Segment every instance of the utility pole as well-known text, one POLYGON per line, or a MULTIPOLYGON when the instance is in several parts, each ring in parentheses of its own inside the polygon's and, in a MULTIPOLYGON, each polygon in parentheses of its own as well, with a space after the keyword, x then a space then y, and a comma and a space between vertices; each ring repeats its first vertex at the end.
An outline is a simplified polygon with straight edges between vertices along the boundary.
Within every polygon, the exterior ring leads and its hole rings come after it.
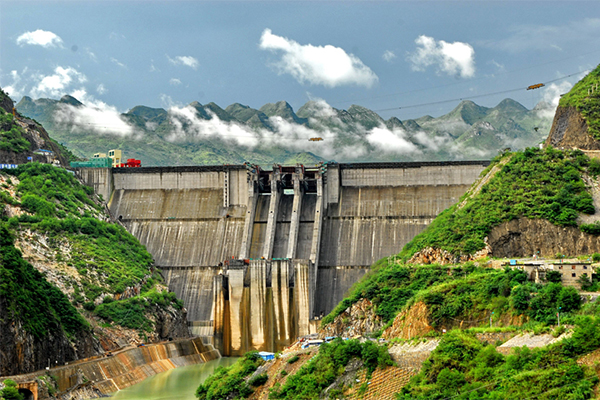
POLYGON ((559 328, 560 326, 560 315, 559 315, 561 307, 558 307, 557 315, 558 323, 559 328))

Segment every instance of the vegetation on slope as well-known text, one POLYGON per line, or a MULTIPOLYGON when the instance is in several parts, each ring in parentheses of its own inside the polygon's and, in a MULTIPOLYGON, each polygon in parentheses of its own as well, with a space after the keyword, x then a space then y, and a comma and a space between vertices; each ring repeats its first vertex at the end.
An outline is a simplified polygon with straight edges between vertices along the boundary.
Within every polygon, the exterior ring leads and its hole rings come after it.
POLYGON ((585 120, 588 127, 588 131, 595 139, 600 140, 600 64, 580 81, 576 83, 574 87, 567 93, 562 96, 558 106, 567 107, 575 107, 582 115, 585 120))
POLYGON ((67 275, 62 278, 67 288, 73 289, 70 295, 75 306, 81 306, 107 320, 126 327, 148 331, 152 330, 153 324, 147 317, 147 312, 152 306, 182 308, 182 304, 173 294, 157 292, 154 288, 161 280, 160 276, 154 269, 152 257, 140 243, 121 226, 107 221, 101 205, 94 200, 92 189, 80 184, 75 177, 64 170, 47 164, 29 163, 7 172, 18 182, 14 198, 6 188, 0 188, 0 208, 10 205, 20 207, 25 213, 9 218, 3 213, 4 226, 16 233, 30 232, 43 236, 48 246, 53 249, 53 261, 75 270, 76 274, 67 275), (113 299, 133 287, 138 287, 137 296, 117 301, 113 299))
MULTIPOLYGON (((369 377, 377 367, 382 368, 394 364, 385 346, 379 346, 373 342, 369 341, 361 343, 357 340, 344 341, 338 337, 333 342, 322 344, 317 355, 311 360, 300 368, 298 372, 290 376, 282 386, 275 385, 269 395, 269 399, 320 399, 323 391, 332 384, 344 373, 346 367, 351 360, 361 360, 366 369, 369 377)), ((343 393, 329 393, 330 398, 336 398, 343 393)))
POLYGON ((7 303, 7 308, 13 319, 20 319, 26 331, 39 338, 45 337, 50 333, 63 329, 69 335, 73 335, 79 331, 89 328, 87 323, 59 289, 47 281, 44 276, 23 259, 21 253, 14 245, 14 238, 5 225, 0 223, 0 294, 7 303))
MULTIPOLYGON (((8 113, 0 106, 0 150, 18 153, 28 151, 30 147, 30 143, 23 137, 24 133, 22 128, 15 123, 12 114, 8 113)), ((3 103, 5 98, 8 98, 5 92, 0 89, 0 103, 3 103)))
MULTIPOLYGON (((344 373, 346 366, 353 360, 361 361, 369 376, 378 368, 383 368, 393 364, 385 346, 380 346, 370 341, 361 343, 357 340, 344 341, 339 338, 331 342, 321 345, 318 354, 305 364, 293 375, 289 376, 283 385, 275 384, 269 395, 269 399, 319 399, 322 392, 344 373)), ((196 395, 200 400, 233 399, 246 398, 254 392, 251 386, 259 386, 265 383, 267 377, 262 374, 247 378, 265 362, 255 352, 249 352, 231 367, 219 369, 197 388, 196 395)), ((328 394, 333 398, 342 394, 337 392, 328 394)))
POLYGON ((525 271, 509 269, 501 270, 477 267, 472 262, 456 267, 434 265, 416 266, 397 264, 389 264, 385 261, 380 261, 371 272, 354 286, 347 297, 322 321, 323 326, 329 323, 347 308, 364 297, 374 303, 376 315, 381 316, 384 323, 391 323, 399 312, 421 301, 428 307, 430 313, 429 322, 432 326, 452 326, 454 320, 486 320, 493 311, 495 320, 507 315, 523 315, 538 323, 551 325, 556 323, 556 310, 561 306, 561 315, 568 317, 578 310, 581 302, 577 289, 570 287, 563 287, 558 283, 535 284, 527 281, 525 271))
MULTIPOLYGON (((510 158, 493 177, 482 187, 480 192, 470 197, 468 193, 461 200, 466 200, 466 204, 462 207, 460 202, 444 211, 421 233, 405 246, 400 255, 406 259, 426 247, 440 248, 455 254, 471 254, 485 247, 484 239, 494 227, 504 222, 523 217, 545 219, 559 226, 576 226, 579 213, 591 214, 595 211, 591 195, 587 192, 585 184, 582 179, 582 174, 597 175, 600 171, 600 162, 591 159, 578 150, 559 151, 549 147, 544 150, 529 148, 521 152, 505 153, 492 162, 491 168, 505 158, 510 158)), ((582 230, 590 228, 585 225, 582 230)))
POLYGON ((264 362, 257 352, 249 352, 239 359, 236 363, 229 367, 220 367, 202 384, 196 389, 196 397, 201 400, 216 400, 228 398, 236 399, 243 398, 247 398, 253 391, 244 379, 259 368, 264 362))
MULTIPOLYGON (((492 345, 484 346, 470 334, 458 330, 452 331, 442 337, 440 344, 433 352, 429 359, 425 361, 419 374, 412 379, 410 384, 396 398, 400 400, 410 400, 450 398, 459 400, 474 399, 588 399, 594 396, 594 386, 599 382, 595 371, 577 364, 577 357, 600 347, 600 320, 596 315, 579 317, 576 321, 577 325, 571 337, 546 347, 531 350, 526 347, 516 349, 514 353, 508 356, 501 355, 492 345)), ((597 308, 596 303, 587 308, 597 308)))

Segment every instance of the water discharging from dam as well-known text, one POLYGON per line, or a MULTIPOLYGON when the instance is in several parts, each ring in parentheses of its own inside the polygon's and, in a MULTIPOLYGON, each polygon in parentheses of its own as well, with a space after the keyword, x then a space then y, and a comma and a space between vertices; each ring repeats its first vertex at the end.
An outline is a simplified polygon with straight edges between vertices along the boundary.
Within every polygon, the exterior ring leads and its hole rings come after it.
POLYGON ((225 355, 240 355, 252 349, 277 352, 300 336, 315 332, 321 315, 326 315, 341 301, 347 290, 367 272, 370 265, 381 258, 396 254, 442 211, 459 200, 489 162, 471 162, 374 163, 368 164, 329 164, 316 167, 275 165, 271 172, 249 165, 232 165, 197 167, 158 167, 103 169, 78 169, 77 175, 106 199, 112 217, 120 222, 147 247, 169 286, 185 304, 192 333, 215 345, 225 355))

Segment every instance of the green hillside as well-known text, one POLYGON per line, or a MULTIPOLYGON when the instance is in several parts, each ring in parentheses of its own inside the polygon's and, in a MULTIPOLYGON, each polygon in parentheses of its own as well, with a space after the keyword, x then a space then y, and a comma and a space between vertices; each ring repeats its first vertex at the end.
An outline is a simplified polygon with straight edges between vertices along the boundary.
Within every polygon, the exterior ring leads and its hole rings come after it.
MULTIPOLYGON (((582 174, 597 176, 600 172, 600 162, 590 159, 579 150, 560 151, 549 147, 544 150, 536 148, 529 148, 521 152, 507 152, 496 158, 482 176, 495 169, 499 169, 477 193, 468 192, 458 203, 443 212, 421 233, 405 246, 400 255, 406 259, 423 248, 430 247, 443 249, 455 254, 471 254, 485 247, 484 239, 494 227, 504 222, 523 217, 545 219, 559 226, 577 226, 578 213, 591 214, 595 212, 593 201, 582 179, 582 174)), ((581 229, 587 232, 594 231, 594 226, 580 225, 581 229)))
POLYGON ((589 133, 596 139, 600 141, 600 64, 580 81, 567 93, 562 96, 559 103, 560 107, 567 107, 571 106, 576 108, 581 113, 587 124, 589 133))
MULTIPOLYGON (((75 177, 64 170, 47 164, 29 163, 1 173, 5 182, 0 190, 1 227, 9 236, 22 240, 26 237, 28 241, 42 240, 50 250, 47 260, 57 268, 70 272, 59 279, 67 289, 71 302, 62 307, 77 321, 82 318, 70 305, 74 305, 81 313, 85 309, 107 320, 130 328, 151 331, 154 327, 142 311, 154 304, 165 307, 172 305, 181 309, 181 302, 167 292, 157 293, 155 286, 162 279, 154 269, 152 257, 141 244, 120 225, 107 222, 103 209, 90 188, 80 184, 75 177), (116 301, 127 289, 140 286, 140 295, 129 299, 116 301), (139 313, 124 314, 119 309, 140 303, 144 305, 139 313), (22 211, 11 217, 7 216, 15 213, 14 208, 22 211)), ((14 299, 14 306, 22 310, 14 315, 28 315, 38 309, 27 310, 37 297, 36 292, 26 291, 19 295, 30 299, 14 299)), ((52 287, 39 272, 27 272, 31 280, 37 282, 32 286, 52 287)), ((31 266, 18 260, 17 252, 11 250, 16 264, 31 271, 31 266)), ((61 298, 67 298, 56 288, 49 292, 61 298)), ((6 263, 3 270, 7 277, 14 276, 7 272, 6 263)), ((12 246, 10 240, 3 245, 12 246)))

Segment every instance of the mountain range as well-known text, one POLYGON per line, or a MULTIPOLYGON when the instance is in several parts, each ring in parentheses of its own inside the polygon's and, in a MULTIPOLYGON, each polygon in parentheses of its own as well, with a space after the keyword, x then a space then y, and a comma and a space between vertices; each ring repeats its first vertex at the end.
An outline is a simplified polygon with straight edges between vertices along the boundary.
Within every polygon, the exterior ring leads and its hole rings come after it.
POLYGON ((139 158, 144 165, 196 165, 241 163, 245 161, 263 165, 304 163, 308 164, 324 160, 344 162, 377 161, 407 161, 489 159, 505 148, 519 149, 537 145, 548 135, 554 109, 542 101, 531 111, 512 99, 505 99, 492 108, 480 106, 471 101, 463 101, 451 112, 436 118, 429 116, 401 121, 396 116, 386 120, 373 111, 354 104, 346 110, 333 108, 323 101, 309 101, 295 112, 287 102, 267 103, 258 110, 238 103, 231 104, 224 109, 214 103, 202 104, 194 101, 186 106, 174 106, 167 109, 137 105, 124 114, 102 103, 93 100, 85 104, 71 96, 65 95, 60 100, 23 97, 16 107, 20 113, 43 124, 53 138, 84 158, 114 148, 123 150, 126 158, 139 158))

